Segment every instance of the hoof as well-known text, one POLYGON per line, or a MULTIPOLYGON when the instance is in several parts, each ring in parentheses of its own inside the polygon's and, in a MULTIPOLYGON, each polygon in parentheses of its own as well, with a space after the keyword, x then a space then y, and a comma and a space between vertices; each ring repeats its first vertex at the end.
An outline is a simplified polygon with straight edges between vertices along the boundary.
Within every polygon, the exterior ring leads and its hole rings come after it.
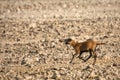
POLYGON ((68 62, 71 64, 73 62, 68 62))
POLYGON ((95 65, 95 63, 91 64, 94 65, 95 65))
POLYGON ((85 63, 87 60, 84 60, 85 63))
POLYGON ((83 60, 83 62, 87 62, 87 60, 83 60))

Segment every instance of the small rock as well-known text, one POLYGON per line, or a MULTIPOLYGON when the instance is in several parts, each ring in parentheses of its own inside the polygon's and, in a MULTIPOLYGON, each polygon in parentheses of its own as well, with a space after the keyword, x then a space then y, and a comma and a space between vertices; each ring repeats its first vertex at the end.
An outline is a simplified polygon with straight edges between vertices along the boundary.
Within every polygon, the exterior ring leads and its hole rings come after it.
POLYGON ((37 62, 38 61, 41 60, 37 57, 35 58, 37 62))
POLYGON ((47 16, 45 15, 43 15, 43 18, 47 18, 47 16))
POLYGON ((100 80, 107 80, 103 77, 100 77, 100 80))
POLYGON ((93 70, 90 75, 92 78, 93 76, 93 78, 97 76, 95 72, 93 70))
POLYGON ((117 64, 115 63, 113 63, 113 66, 117 66, 117 64))
POLYGON ((67 4, 63 4, 62 6, 63 8, 67 8, 67 4))
POLYGON ((36 28, 37 27, 36 23, 31 23, 29 26, 33 28, 36 28))
POLYGON ((27 80, 31 80, 32 78, 32 76, 26 75, 25 78, 27 80))
POLYGON ((53 48, 55 47, 55 42, 52 42, 50 47, 53 48))

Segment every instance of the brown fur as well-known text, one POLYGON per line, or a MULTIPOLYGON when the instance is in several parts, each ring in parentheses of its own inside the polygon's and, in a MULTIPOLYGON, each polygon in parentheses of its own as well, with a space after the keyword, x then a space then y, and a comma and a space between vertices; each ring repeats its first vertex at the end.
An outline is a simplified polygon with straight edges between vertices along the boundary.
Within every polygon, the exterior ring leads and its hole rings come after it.
POLYGON ((63 42, 64 40, 65 44, 69 44, 74 48, 76 53, 74 54, 70 62, 71 64, 75 56, 79 54, 79 58, 83 60, 81 57, 81 54, 84 52, 89 52, 90 54, 90 55, 85 61, 84 59, 85 63, 89 58, 93 56, 94 58, 94 60, 93 65, 94 65, 96 61, 97 55, 95 52, 97 45, 102 45, 106 43, 100 43, 96 41, 92 40, 94 39, 89 39, 83 42, 80 42, 80 43, 69 38, 68 39, 62 40, 59 41, 62 42, 63 42))

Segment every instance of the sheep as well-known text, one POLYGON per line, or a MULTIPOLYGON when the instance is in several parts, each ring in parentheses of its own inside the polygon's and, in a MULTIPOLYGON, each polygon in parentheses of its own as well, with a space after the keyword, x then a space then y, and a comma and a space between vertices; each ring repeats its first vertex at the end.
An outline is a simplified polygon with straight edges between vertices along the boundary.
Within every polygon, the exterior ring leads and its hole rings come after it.
POLYGON ((107 43, 102 43, 95 41, 92 39, 87 39, 86 41, 82 42, 78 42, 74 40, 70 39, 72 38, 68 38, 63 40, 62 39, 58 41, 63 42, 65 42, 65 44, 69 44, 70 45, 74 48, 75 52, 75 55, 74 53, 70 62, 71 64, 75 56, 79 54, 78 58, 79 56, 79 59, 81 59, 85 62, 91 58, 93 55, 94 59, 93 66, 96 62, 97 54, 95 53, 97 45, 102 45, 107 43), (82 59, 81 55, 82 55, 83 52, 89 52, 90 55, 89 56, 87 59, 82 59))

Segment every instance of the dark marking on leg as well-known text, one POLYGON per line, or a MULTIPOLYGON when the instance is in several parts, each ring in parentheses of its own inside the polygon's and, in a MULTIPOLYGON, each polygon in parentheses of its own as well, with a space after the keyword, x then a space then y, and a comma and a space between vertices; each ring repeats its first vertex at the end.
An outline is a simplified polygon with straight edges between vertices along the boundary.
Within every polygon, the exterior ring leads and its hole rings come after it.
POLYGON ((97 57, 97 55, 94 51, 93 54, 94 60, 93 65, 95 65, 97 57))
POLYGON ((90 50, 89 53, 90 53, 89 57, 85 60, 84 59, 85 62, 91 58, 92 56, 92 50, 90 50))
POLYGON ((77 54, 74 54, 72 57, 71 61, 70 62, 71 64, 74 58, 77 54))

